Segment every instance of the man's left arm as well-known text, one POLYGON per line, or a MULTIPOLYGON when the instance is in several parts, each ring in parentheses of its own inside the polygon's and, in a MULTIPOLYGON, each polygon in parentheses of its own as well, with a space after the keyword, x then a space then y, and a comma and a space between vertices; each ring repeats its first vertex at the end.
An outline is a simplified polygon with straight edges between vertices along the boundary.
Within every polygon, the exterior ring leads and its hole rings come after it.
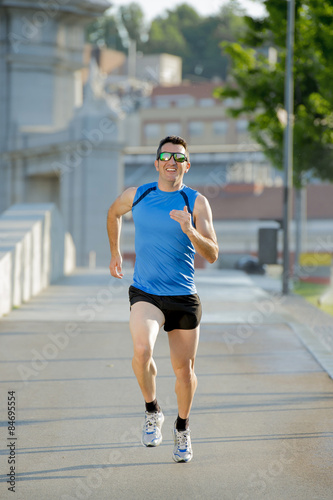
POLYGON ((183 211, 177 210, 173 210, 169 213, 171 218, 179 222, 183 231, 188 237, 192 243, 197 253, 206 259, 210 264, 216 261, 218 257, 219 251, 216 234, 213 225, 212 212, 208 200, 202 195, 198 193, 193 210, 193 216, 195 227, 193 227, 191 220, 191 215, 185 206, 183 211))

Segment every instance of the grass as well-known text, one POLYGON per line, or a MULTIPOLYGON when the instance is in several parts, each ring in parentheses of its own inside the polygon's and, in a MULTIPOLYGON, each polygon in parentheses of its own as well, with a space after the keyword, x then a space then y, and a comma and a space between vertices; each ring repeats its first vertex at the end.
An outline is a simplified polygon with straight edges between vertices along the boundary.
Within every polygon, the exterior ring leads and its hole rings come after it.
POLYGON ((328 287, 324 285, 309 283, 299 282, 293 287, 293 292, 301 296, 306 300, 313 305, 317 307, 321 310, 333 316, 333 305, 323 305, 319 304, 320 297, 324 294, 328 287))

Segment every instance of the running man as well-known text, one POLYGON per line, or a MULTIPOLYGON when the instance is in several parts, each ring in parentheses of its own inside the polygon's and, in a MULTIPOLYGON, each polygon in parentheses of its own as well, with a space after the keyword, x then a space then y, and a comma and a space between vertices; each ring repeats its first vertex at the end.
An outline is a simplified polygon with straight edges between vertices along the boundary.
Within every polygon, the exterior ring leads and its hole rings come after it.
POLYGON ((173 430, 174 442, 173 459, 177 462, 189 462, 193 455, 190 436, 189 417, 197 382, 194 366, 199 337, 199 327, 201 316, 201 305, 194 282, 194 256, 196 252, 210 263, 217 261, 219 251, 209 203, 203 195, 183 184, 183 178, 190 168, 189 154, 186 141, 179 136, 168 136, 160 141, 154 165, 158 173, 158 181, 126 189, 114 202, 108 211, 107 228, 111 253, 110 272, 113 277, 122 279, 122 259, 120 249, 120 237, 122 216, 132 210, 135 227, 135 244, 136 260, 132 285, 129 289, 130 311, 130 329, 133 341, 134 352, 132 366, 145 402, 145 421, 142 433, 142 443, 146 446, 158 446, 162 441, 162 427, 164 416, 156 398, 156 378, 157 370, 153 355, 154 346, 161 326, 168 333, 171 362, 176 378, 175 390, 177 398, 178 414, 173 430))

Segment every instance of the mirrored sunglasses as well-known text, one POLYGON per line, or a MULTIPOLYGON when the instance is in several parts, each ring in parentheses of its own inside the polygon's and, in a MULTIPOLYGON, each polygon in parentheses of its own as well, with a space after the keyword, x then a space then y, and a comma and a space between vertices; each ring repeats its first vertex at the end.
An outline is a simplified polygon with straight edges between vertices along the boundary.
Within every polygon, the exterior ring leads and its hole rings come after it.
POLYGON ((173 155, 174 160, 181 163, 182 162, 187 161, 187 157, 184 154, 180 153, 162 152, 161 152, 159 156, 159 160, 164 161, 169 161, 173 155))

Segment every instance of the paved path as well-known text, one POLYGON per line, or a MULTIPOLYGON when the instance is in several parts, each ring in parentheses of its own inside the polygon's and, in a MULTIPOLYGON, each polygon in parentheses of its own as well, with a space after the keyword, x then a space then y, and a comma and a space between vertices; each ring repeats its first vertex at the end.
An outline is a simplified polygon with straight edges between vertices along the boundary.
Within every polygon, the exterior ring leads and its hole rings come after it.
POLYGON ((127 324, 129 312, 127 294, 131 273, 126 274, 123 282, 111 280, 106 270, 79 270, 72 276, 66 278, 0 321, 1 357, 1 440, 2 444, 0 498, 21 500, 124 499, 159 499, 292 500, 333 500, 333 382, 323 367, 329 367, 332 351, 329 339, 333 331, 331 319, 325 315, 316 320, 326 328, 325 334, 307 327, 302 318, 313 317, 314 309, 293 298, 284 301, 275 293, 269 293, 240 272, 197 272, 197 283, 204 309, 200 343, 196 367, 199 383, 191 416, 191 424, 194 458, 189 464, 175 464, 171 458, 172 444, 171 430, 177 413, 173 374, 169 360, 167 337, 162 329, 156 345, 155 357, 158 368, 158 399, 166 415, 162 445, 155 449, 146 449, 139 443, 143 418, 143 402, 131 368, 131 342, 127 324), (6 403, 8 391, 15 391, 17 423, 14 440, 8 440, 6 403), (15 447, 15 494, 7 490, 8 459, 11 441, 15 447))

